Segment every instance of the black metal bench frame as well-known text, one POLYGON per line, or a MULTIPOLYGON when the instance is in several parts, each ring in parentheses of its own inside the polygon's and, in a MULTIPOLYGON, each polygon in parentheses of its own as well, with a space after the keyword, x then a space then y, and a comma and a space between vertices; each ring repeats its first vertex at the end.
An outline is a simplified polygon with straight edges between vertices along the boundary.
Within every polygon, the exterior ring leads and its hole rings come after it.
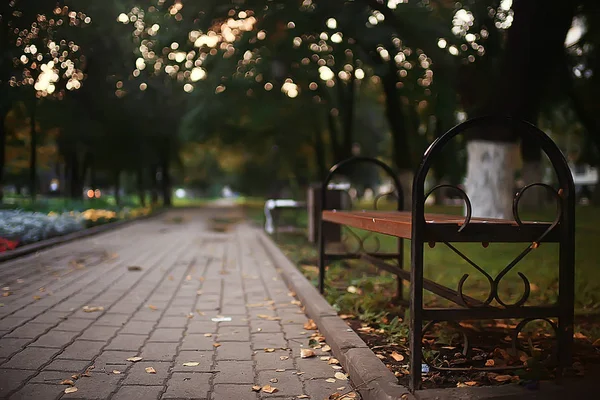
MULTIPOLYGON (((570 367, 572 360, 574 305, 574 277, 575 189, 570 169, 562 152, 548 136, 532 124, 502 116, 487 116, 473 119, 456 126, 432 143, 426 151, 414 178, 412 198, 411 225, 411 271, 402 270, 402 241, 397 255, 398 266, 387 263, 383 260, 395 259, 373 254, 362 256, 370 262, 397 275, 400 288, 402 278, 410 281, 410 390, 415 391, 421 387, 421 366, 423 362, 422 343, 424 333, 434 324, 441 321, 450 321, 488 319, 522 319, 513 332, 513 346, 517 346, 518 335, 527 324, 534 320, 545 320, 554 329, 558 346, 557 355, 559 370, 570 367), (533 183, 522 188, 515 196, 513 202, 514 224, 486 224, 471 218, 471 203, 465 192, 456 187, 465 203, 468 212, 461 225, 450 226, 425 220, 425 201, 432 192, 447 185, 440 185, 425 193, 425 179, 433 162, 450 140, 472 128, 487 128, 494 126, 517 131, 521 137, 528 137, 535 140, 551 162, 558 179, 558 189, 542 183, 533 183), (556 304, 545 306, 525 306, 531 290, 529 281, 523 273, 517 272, 524 284, 524 292, 520 299, 513 304, 503 302, 498 289, 500 281, 527 255, 543 243, 556 243, 559 247, 558 265, 559 271, 558 300, 556 304), (463 285, 469 275, 465 274, 460 281, 456 291, 425 279, 423 275, 424 246, 442 242, 488 279, 490 286, 488 297, 483 301, 470 298, 463 293, 463 285), (451 242, 472 242, 527 243, 527 247, 495 277, 490 276, 486 271, 453 246, 451 242), (546 188, 556 198, 558 210, 554 222, 541 224, 528 224, 519 217, 519 201, 528 189, 536 186, 546 188), (423 288, 456 303, 460 308, 425 308, 423 304, 423 288), (558 319, 557 324, 549 318, 558 319), (424 321, 430 321, 424 328, 424 321)), ((323 290, 326 260, 341 259, 325 253, 324 238, 320 237, 319 281, 321 293, 323 290)), ((328 183, 335 171, 347 164, 343 162, 332 168, 323 186, 323 198, 328 183)), ((390 168, 377 161, 388 174, 395 176, 390 168)), ((498 371, 497 367, 482 370, 498 371)), ((401 194, 401 190, 398 181, 394 180, 401 194)), ((321 217, 321 229, 324 222, 321 217)), ((398 209, 402 208, 399 200, 398 209)))

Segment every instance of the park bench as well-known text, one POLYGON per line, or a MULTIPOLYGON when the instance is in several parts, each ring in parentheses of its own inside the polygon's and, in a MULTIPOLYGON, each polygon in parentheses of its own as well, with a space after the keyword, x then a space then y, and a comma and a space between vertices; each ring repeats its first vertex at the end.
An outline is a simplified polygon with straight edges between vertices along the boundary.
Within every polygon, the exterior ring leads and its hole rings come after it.
POLYGON ((363 157, 350 158, 332 167, 323 184, 323 194, 332 179, 352 164, 372 164, 381 168, 394 183, 397 211, 350 211, 328 209, 324 194, 322 198, 323 209, 320 224, 333 223, 373 233, 389 235, 398 238, 398 252, 391 254, 383 254, 376 251, 367 252, 362 242, 357 251, 334 253, 328 249, 324 235, 319 236, 319 289, 323 294, 327 262, 349 258, 361 258, 384 270, 396 275, 398 279, 398 301, 403 301, 402 280, 410 281, 410 295, 408 302, 410 321, 410 391, 418 390, 421 384, 421 364, 428 361, 423 357, 422 346, 423 335, 433 322, 448 321, 495 319, 521 319, 513 332, 513 346, 517 345, 519 332, 532 320, 545 320, 554 330, 558 346, 557 357, 559 369, 570 366, 572 357, 574 298, 574 229, 575 191, 572 176, 566 160, 558 147, 548 136, 531 124, 506 117, 489 116, 473 119, 456 126, 432 143, 425 153, 419 168, 414 176, 411 211, 402 211, 402 188, 393 170, 379 160, 363 157), (425 213, 425 201, 432 192, 450 185, 440 185, 425 193, 425 178, 433 162, 450 140, 470 129, 485 129, 493 126, 516 130, 520 135, 535 139, 548 158, 556 173, 558 189, 542 183, 528 184, 515 195, 513 205, 514 220, 475 218, 471 216, 471 203, 466 193, 457 187, 452 187, 461 195, 466 207, 466 217, 425 213), (559 271, 558 300, 555 304, 540 306, 526 306, 531 290, 529 279, 519 271, 524 287, 522 295, 513 305, 505 303, 499 290, 500 281, 529 253, 539 247, 541 243, 557 243, 559 247, 558 265, 559 271), (469 275, 462 276, 456 290, 424 278, 424 246, 433 247, 438 244, 447 246, 489 282, 489 294, 485 300, 475 299, 463 294, 463 286, 469 275), (494 277, 451 243, 478 242, 487 247, 489 243, 525 243, 524 250, 518 255, 494 277), (549 190, 557 201, 557 214, 553 222, 524 222, 519 215, 519 202, 524 192, 535 185, 549 190), (423 289, 454 303, 451 307, 425 308, 423 301, 423 289), (405 271, 403 263, 403 240, 411 240, 411 254, 410 271, 405 271))
POLYGON ((303 232, 296 226, 291 225, 289 226, 280 226, 281 213, 285 210, 290 210, 297 211, 305 208, 307 203, 290 199, 270 199, 265 202, 264 210, 265 222, 265 231, 276 238, 279 231, 283 231, 291 233, 298 232, 303 232))

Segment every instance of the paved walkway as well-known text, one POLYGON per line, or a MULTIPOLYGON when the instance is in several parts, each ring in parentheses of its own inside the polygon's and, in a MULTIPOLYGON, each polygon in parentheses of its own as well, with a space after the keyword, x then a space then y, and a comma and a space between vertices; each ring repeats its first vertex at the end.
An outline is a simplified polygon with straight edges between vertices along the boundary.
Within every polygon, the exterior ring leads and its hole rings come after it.
POLYGON ((325 359, 329 353, 316 349, 317 357, 301 359, 300 350, 307 347, 309 338, 315 332, 304 329, 307 318, 267 257, 253 230, 247 227, 226 233, 212 232, 208 225, 209 218, 219 213, 233 212, 204 209, 173 212, 117 230, 67 244, 33 255, 0 264, 0 285, 2 293, 0 312, 0 398, 25 399, 208 399, 308 398, 322 400, 337 392, 350 390, 350 382, 334 378, 336 371, 325 359), (252 392, 252 385, 277 387, 273 394, 252 392), (173 220, 173 215, 184 215, 183 224, 173 220), (72 380, 74 385, 60 384, 65 380, 72 380), (137 361, 127 361, 132 357, 142 357, 137 361))

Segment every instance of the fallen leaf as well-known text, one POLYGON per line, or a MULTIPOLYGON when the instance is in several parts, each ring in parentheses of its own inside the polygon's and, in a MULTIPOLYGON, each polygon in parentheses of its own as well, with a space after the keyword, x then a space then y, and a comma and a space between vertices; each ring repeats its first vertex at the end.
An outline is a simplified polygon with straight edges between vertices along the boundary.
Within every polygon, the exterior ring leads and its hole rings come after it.
POLYGON ((185 279, 187 280, 185 281, 191 281, 192 280, 192 276, 191 275, 187 275, 185 279))
POLYGON ((1 295, 4 297, 6 297, 10 296, 11 292, 5 292, 1 295))
POLYGON ((341 395, 339 392, 335 392, 330 395, 329 396, 327 400, 339 400, 341 395))
POLYGON ((301 304, 301 302, 297 300, 292 300, 290 303, 294 305, 300 306, 301 304))
POLYGON ((335 390, 342 391, 345 389, 345 386, 340 386, 342 387, 339 387, 335 390))
POLYGON ((279 357, 281 361, 284 361, 289 359, 289 356, 281 356, 279 357))
POLYGON ((263 319, 271 321, 277 321, 281 320, 281 318, 263 314, 260 314, 256 317, 263 319))
POLYGON ((66 388, 64 391, 65 394, 68 394, 77 392, 79 390, 75 387, 68 387, 70 388, 66 388))
POLYGON ((278 379, 276 378, 271 378, 269 381, 272 383, 277 383, 278 381, 278 379))
POLYGON ((34 298, 33 299, 37 301, 41 299, 41 297, 36 295, 32 297, 34 298))
POLYGON ((315 356, 315 352, 311 349, 301 349, 300 354, 301 352, 301 358, 309 358, 315 356))
POLYGON ((291 297, 295 297, 296 295, 297 294, 293 291, 290 292, 289 291, 287 295, 291 297))
POLYGON ((275 349, 273 348, 266 348, 263 350, 267 353, 271 353, 275 351, 275 349))
POLYGON ((333 378, 329 378, 325 380, 326 382, 331 383, 335 383, 336 381, 337 380, 333 378))
POLYGON ((321 355, 320 360, 324 361, 328 361, 332 358, 329 356, 322 356, 321 355))
POLYGON ((277 388, 270 385, 266 385, 262 387, 262 391, 266 393, 271 394, 277 392, 278 390, 277 388))
POLYGON ((331 347, 328 345, 324 345, 321 350, 325 352, 327 352, 331 351, 331 347))
POLYGON ((485 366, 488 367, 492 367, 496 364, 495 363, 493 359, 488 359, 487 361, 486 359, 485 366))
POLYGON ((317 330, 317 326, 313 320, 311 319, 310 319, 303 325, 304 329, 309 330, 317 330))
POLYGON ((476 386, 477 384, 477 382, 475 381, 468 381, 463 383, 466 385, 469 386, 476 386))
POLYGON ((205 333, 204 336, 207 337, 212 337, 212 333, 205 333))
POLYGON ((255 385, 253 386, 252 387, 252 391, 259 392, 261 390, 261 386, 255 385))
POLYGON ((151 374, 156 374, 156 370, 152 367, 146 367, 145 369, 146 373, 151 374))
POLYGON ((128 271, 140 271, 143 269, 139 266, 138 266, 132 265, 134 266, 129 266, 127 267, 128 271))
POLYGON ((186 362, 182 364, 183 366, 190 367, 194 367, 199 365, 201 363, 197 362, 186 362))
POLYGON ((74 381, 69 379, 67 379, 60 382, 61 385, 72 385, 70 386, 74 385, 74 381))
POLYGON ((285 369, 276 369, 275 372, 285 372, 285 369))
POLYGON ((136 357, 138 356, 134 357, 127 358, 127 361, 136 362, 141 361, 142 359, 142 357, 136 357))
POLYGON ((100 306, 87 306, 87 305, 82 308, 83 311, 88 313, 100 311, 104 311, 104 307, 100 306))
POLYGON ((79 374, 75 374, 70 377, 74 380, 80 379, 79 378, 79 374))
POLYGON ((311 397, 307 395, 306 395, 300 395, 295 398, 300 399, 306 399, 311 397))
POLYGON ((154 311, 158 310, 158 307, 153 305, 148 305, 148 308, 154 311))
POLYGON ((334 375, 335 378, 339 380, 347 380, 347 375, 341 372, 336 372, 334 375))
POLYGON ((350 314, 340 314, 339 316, 340 318, 345 320, 346 319, 350 319, 355 317, 354 315, 350 314))
POLYGON ((376 354, 376 357, 382 360, 386 358, 384 355, 380 354, 376 354))
POLYGON ((596 340, 595 340, 592 345, 592 346, 596 347, 600 347, 600 338, 596 340))
POLYGON ((115 374, 121 374, 122 372, 118 370, 113 370, 112 373, 115 374))
POLYGON ((329 365, 334 364, 339 364, 339 360, 335 359, 336 358, 331 358, 328 362, 329 365))
POLYGON ((342 368, 341 366, 337 365, 332 365, 331 367, 335 370, 341 370, 342 368))
POLYGON ((404 360, 404 356, 402 354, 398 353, 395 351, 394 350, 391 354, 391 356, 394 360, 399 362, 404 360))
POLYGON ((513 378, 512 377, 511 375, 495 375, 493 379, 498 382, 504 382, 509 381, 513 378))
POLYGON ((217 348, 221 346, 221 344, 219 343, 213 343, 213 347, 217 348))
POLYGON ((587 340, 588 338, 587 336, 579 332, 575 332, 577 333, 574 333, 573 338, 583 340, 587 340))

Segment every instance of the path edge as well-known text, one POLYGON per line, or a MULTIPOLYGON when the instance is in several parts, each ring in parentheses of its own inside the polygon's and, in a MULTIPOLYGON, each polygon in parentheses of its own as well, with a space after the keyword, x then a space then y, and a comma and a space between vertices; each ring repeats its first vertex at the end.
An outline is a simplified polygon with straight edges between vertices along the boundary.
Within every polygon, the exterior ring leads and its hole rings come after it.
POLYGON ((304 306, 306 314, 315 322, 321 332, 326 338, 327 344, 331 346, 333 355, 338 359, 364 400, 390 400, 394 399, 409 400, 416 399, 407 388, 398 384, 397 379, 374 354, 360 337, 340 318, 335 310, 279 248, 261 229, 254 228, 267 254, 290 289, 294 291, 304 306))
POLYGON ((54 237, 29 244, 17 248, 0 254, 0 263, 27 255, 62 244, 102 233, 115 229, 121 228, 127 225, 150 218, 157 217, 163 214, 168 210, 174 209, 172 208, 161 208, 151 214, 104 224, 89 228, 84 229, 64 235, 54 237))

